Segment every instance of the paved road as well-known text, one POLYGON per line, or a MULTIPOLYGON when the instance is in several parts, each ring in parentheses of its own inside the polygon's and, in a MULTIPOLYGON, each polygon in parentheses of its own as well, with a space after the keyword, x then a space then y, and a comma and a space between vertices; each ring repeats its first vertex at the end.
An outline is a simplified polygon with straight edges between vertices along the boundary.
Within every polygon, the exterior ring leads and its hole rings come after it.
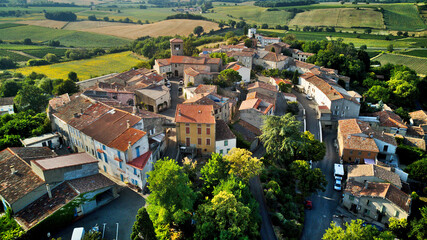
POLYGON ((120 197, 114 200, 108 204, 93 212, 79 220, 73 223, 52 237, 59 238, 60 236, 63 240, 67 240, 71 239, 73 229, 77 227, 84 227, 86 231, 90 230, 97 223, 102 232, 103 227, 103 223, 106 223, 104 239, 109 240, 115 239, 118 240, 126 240, 130 239, 133 224, 138 210, 145 205, 145 200, 142 196, 127 188, 125 188, 119 193, 120 197), (118 238, 116 239, 116 223, 119 223, 119 231, 118 238))
MULTIPOLYGON (((320 168, 325 175, 328 184, 325 192, 319 192, 314 194, 309 198, 313 203, 313 210, 306 210, 304 228, 301 240, 316 240, 321 239, 326 229, 329 228, 332 217, 338 205, 340 194, 333 189, 334 180, 333 173, 334 163, 338 163, 338 155, 334 146, 333 143, 336 136, 336 132, 329 130, 328 132, 324 131, 323 134, 323 139, 326 145, 326 153, 325 157, 322 161, 313 163, 313 167, 320 168)), ((301 103, 306 110, 306 114, 307 130, 314 134, 317 139, 320 139, 319 124, 319 119, 318 121, 314 102, 306 99, 306 95, 294 92, 297 96, 298 101, 301 103)))

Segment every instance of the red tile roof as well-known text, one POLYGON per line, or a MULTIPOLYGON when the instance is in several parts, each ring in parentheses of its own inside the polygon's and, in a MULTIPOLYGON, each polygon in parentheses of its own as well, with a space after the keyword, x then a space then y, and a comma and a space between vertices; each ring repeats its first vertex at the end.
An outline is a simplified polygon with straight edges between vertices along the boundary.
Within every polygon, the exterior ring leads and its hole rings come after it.
POLYGON ((146 132, 133 128, 129 128, 123 133, 118 137, 111 142, 111 143, 107 146, 124 152, 128 149, 129 141, 131 145, 132 145, 139 141, 142 137, 146 135, 146 132))
POLYGON ((256 91, 248 93, 246 98, 247 100, 250 99, 261 99, 263 101, 267 102, 271 104, 275 104, 276 103, 276 99, 273 98, 265 95, 258 92, 254 92, 256 91))
POLYGON ((73 118, 68 121, 68 124, 76 129, 80 130, 91 124, 94 121, 112 109, 112 108, 105 105, 101 103, 91 104, 88 108, 84 109, 83 108, 83 113, 79 113, 76 115, 78 116, 73 118))
POLYGON ((235 139, 236 137, 228 126, 225 121, 221 120, 217 120, 216 122, 215 139, 217 141, 219 141, 231 139, 235 139))
POLYGON ((150 150, 142 155, 136 158, 130 162, 126 163, 129 165, 140 170, 143 170, 149 159, 152 153, 150 150))
POLYGON ((181 39, 177 38, 174 38, 169 40, 171 41, 169 42, 174 43, 181 43, 185 42, 181 39))
POLYGON ((53 98, 49 101, 49 106, 54 110, 61 106, 65 105, 66 103, 70 102, 70 98, 68 94, 69 93, 65 93, 65 94, 58 96, 57 96, 53 98))
POLYGON ((284 61, 290 57, 283 55, 271 52, 269 52, 263 57, 262 58, 262 59, 268 61, 277 62, 284 61))
POLYGON ((270 84, 268 84, 264 82, 258 82, 260 81, 248 85, 248 90, 256 89, 257 88, 261 88, 272 91, 273 92, 277 92, 277 91, 276 87, 270 84))
POLYGON ((81 194, 84 193, 112 186, 116 185, 115 184, 115 183, 103 175, 99 173, 94 175, 93 175, 68 181, 69 185, 70 185, 81 194))
POLYGON ((417 110, 419 111, 410 112, 409 114, 410 116, 413 120, 414 121, 414 125, 419 126, 419 125, 423 125, 427 124, 427 111, 421 110, 417 110))
POLYGON ((373 113, 373 116, 379 117, 380 123, 381 126, 388 127, 392 127, 403 128, 407 129, 408 127, 403 123, 402 119, 398 115, 391 111, 386 110, 382 110, 384 111, 381 111, 373 113))
POLYGON ((323 79, 311 73, 305 73, 300 76, 300 77, 304 79, 308 82, 309 82, 315 86, 322 92, 331 100, 335 100, 344 98, 344 96, 332 86, 323 79))
POLYGON ((195 90, 194 92, 197 94, 200 93, 217 93, 217 86, 215 85, 210 85, 200 84, 195 90))
POLYGON ((188 123, 201 123, 214 124, 215 122, 215 117, 213 113, 213 109, 214 110, 212 105, 194 105, 178 104, 176 110, 175 118, 175 122, 188 123))

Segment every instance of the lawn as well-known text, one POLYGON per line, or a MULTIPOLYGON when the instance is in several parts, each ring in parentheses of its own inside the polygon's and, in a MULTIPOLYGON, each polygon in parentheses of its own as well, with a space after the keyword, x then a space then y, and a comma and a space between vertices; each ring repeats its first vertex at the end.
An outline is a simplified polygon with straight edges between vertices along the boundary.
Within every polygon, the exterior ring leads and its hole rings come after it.
POLYGON ((413 31, 419 30, 423 30, 427 28, 427 25, 423 21, 420 16, 415 5, 411 4, 388 4, 383 6, 384 10, 384 20, 387 27, 392 30, 413 31))
POLYGON ((414 70, 418 73, 420 74, 427 75, 427 58, 423 58, 400 55, 392 54, 385 53, 378 57, 373 60, 380 61, 383 65, 387 63, 398 64, 407 66, 414 70))
POLYGON ((382 17, 382 13, 378 11, 374 11, 373 9, 366 8, 358 10, 354 8, 331 8, 327 9, 317 9, 299 13, 289 22, 289 26, 323 26, 346 27, 367 27, 381 29, 385 28, 382 17))
POLYGON ((42 73, 46 75, 51 78, 60 78, 65 79, 70 71, 73 71, 77 73, 79 78, 82 80, 88 79, 96 76, 100 76, 115 72, 121 72, 129 69, 141 60, 132 53, 128 51, 126 52, 111 54, 89 59, 67 62, 50 65, 42 66, 31 67, 27 67, 16 69, 16 72, 20 72, 26 75, 30 74, 32 72, 42 73))
POLYGON ((53 29, 45 27, 25 25, 26 26, 22 26, 12 27, 4 29, 0 29, 0 35, 2 40, 18 41, 22 41, 26 38, 30 38, 34 42, 40 42, 44 43, 50 40, 59 40, 61 44, 65 46, 84 47, 114 47, 124 45, 131 41, 123 38, 111 36, 92 33, 73 31, 67 30, 53 29))
POLYGON ((230 18, 237 22, 242 18, 248 23, 253 24, 261 24, 265 23, 271 26, 282 25, 287 25, 291 17, 291 13, 284 11, 267 11, 267 8, 263 8, 254 6, 246 5, 240 6, 218 6, 213 8, 214 13, 209 13, 203 14, 203 16, 209 18, 220 21, 221 20, 228 21, 230 18))

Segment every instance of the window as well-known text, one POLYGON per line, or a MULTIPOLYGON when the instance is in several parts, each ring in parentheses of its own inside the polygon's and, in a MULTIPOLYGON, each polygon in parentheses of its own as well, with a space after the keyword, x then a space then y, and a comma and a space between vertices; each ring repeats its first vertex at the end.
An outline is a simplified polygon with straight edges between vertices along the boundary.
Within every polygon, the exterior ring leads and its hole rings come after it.
POLYGON ((122 169, 123 169, 122 162, 119 162, 119 168, 122 169))
POLYGON ((105 162, 108 163, 108 158, 106 153, 103 153, 105 162))
POLYGON ((350 150, 350 155, 354 154, 353 153, 353 150, 350 150))
POLYGON ((362 153, 360 150, 358 153, 359 157, 362 153))
POLYGON ((367 200, 366 205, 367 206, 369 206, 370 202, 370 200, 367 200))
POLYGON ((227 149, 227 155, 229 153, 230 149, 227 149))
POLYGON ((107 170, 105 166, 103 166, 104 171, 107 172, 107 170))
POLYGON ((347 106, 345 106, 345 109, 348 110, 350 108, 347 106))
POLYGON ((399 217, 399 211, 396 211, 395 213, 395 217, 399 217))
POLYGON ((223 154, 223 150, 221 149, 219 153, 222 155, 223 154))
POLYGON ((369 151, 367 155, 370 156, 371 156, 371 153, 369 151))
POLYGON ((354 196, 353 195, 349 195, 349 200, 352 201, 354 200, 354 196))
POLYGON ((200 138, 198 138, 198 145, 201 145, 202 143, 202 139, 200 138))
POLYGON ((228 146, 228 140, 225 140, 224 142, 224 146, 228 146))
POLYGON ((364 210, 365 214, 365 215, 369 215, 370 214, 370 210, 366 209, 364 210))
POLYGON ((188 126, 186 126, 186 134, 190 134, 190 127, 188 126))
POLYGON ((207 125, 206 132, 207 135, 210 135, 210 125, 207 125))
POLYGON ((124 181, 124 177, 121 173, 120 175, 120 178, 122 182, 124 181))
POLYGON ((190 146, 190 138, 186 138, 186 146, 190 146))
POLYGON ((388 150, 388 145, 385 145, 383 149, 384 152, 387 152, 388 150))
POLYGON ((104 145, 102 145, 102 149, 105 150, 106 150, 106 146, 104 145))
POLYGON ((206 145, 210 145, 210 139, 208 137, 206 140, 206 145))
POLYGON ((134 172, 134 175, 137 175, 137 169, 135 168, 133 168, 134 172))
POLYGON ((140 146, 139 146, 135 148, 137 157, 141 156, 140 155, 140 146))
POLYGON ((202 134, 202 130, 201 126, 198 126, 198 130, 197 131, 200 136, 202 134))
POLYGON ((335 106, 335 109, 339 109, 339 106, 335 106))
POLYGON ((117 155, 118 159, 121 159, 121 155, 119 150, 117 150, 117 155))

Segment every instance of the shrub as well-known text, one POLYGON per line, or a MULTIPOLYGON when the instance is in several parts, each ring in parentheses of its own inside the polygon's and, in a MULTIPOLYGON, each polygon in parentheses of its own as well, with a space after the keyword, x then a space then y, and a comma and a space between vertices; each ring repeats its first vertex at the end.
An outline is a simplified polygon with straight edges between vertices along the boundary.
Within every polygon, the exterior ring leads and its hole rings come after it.
POLYGON ((27 63, 28 66, 37 66, 46 65, 50 63, 44 59, 30 59, 27 63))

